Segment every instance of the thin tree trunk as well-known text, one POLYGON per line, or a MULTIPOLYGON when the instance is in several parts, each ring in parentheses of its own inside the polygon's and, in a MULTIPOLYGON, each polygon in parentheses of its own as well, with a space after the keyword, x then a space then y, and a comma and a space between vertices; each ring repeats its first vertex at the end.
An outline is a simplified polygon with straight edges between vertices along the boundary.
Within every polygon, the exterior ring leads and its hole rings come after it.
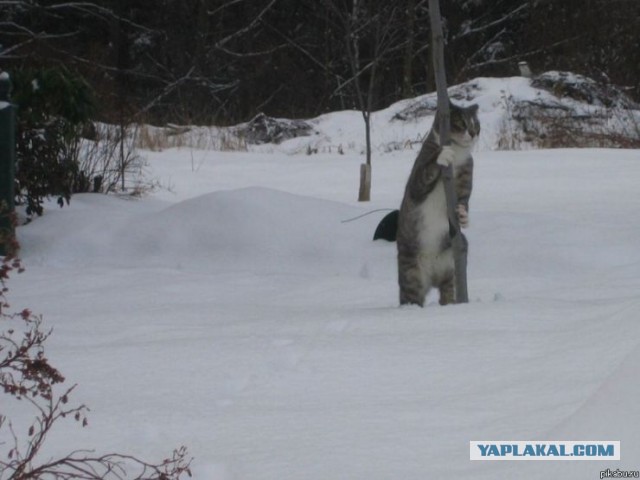
POLYGON ((117 0, 116 7, 117 18, 113 19, 114 25, 113 35, 114 35, 115 66, 117 70, 115 77, 116 84, 117 106, 119 130, 119 163, 121 190, 124 191, 126 186, 125 181, 125 177, 126 173, 124 145, 126 134, 127 115, 125 109, 127 84, 126 86, 125 70, 128 65, 127 58, 126 45, 124 41, 125 33, 123 30, 124 6, 124 0, 117 0))
POLYGON ((403 68, 402 89, 404 98, 408 98, 413 96, 413 59, 414 51, 415 29, 416 13, 415 0, 409 0, 407 7, 407 36, 403 62, 403 68))
MULTIPOLYGON (((369 91, 367 93, 367 99, 365 99, 360 83, 359 75, 361 67, 360 63, 359 40, 357 29, 359 19, 358 0, 354 0, 351 18, 350 20, 351 26, 348 36, 347 44, 351 66, 354 77, 354 83, 359 106, 362 113, 365 126, 365 138, 366 162, 361 164, 360 175, 360 184, 359 188, 358 201, 370 201, 371 177, 371 143, 370 120, 372 101, 371 85, 374 78, 370 77, 369 91)), ((371 74, 375 76, 375 65, 371 74)))
MULTIPOLYGON (((432 31, 433 64, 436 82, 438 103, 438 114, 441 120, 440 129, 440 142, 443 146, 450 143, 450 124, 449 99, 447 91, 446 76, 444 60, 444 46, 441 15, 440 16, 439 0, 429 0, 430 20, 432 31)), ((443 169, 442 175, 447 199, 447 207, 450 224, 454 227, 455 232, 452 242, 455 270, 455 281, 456 303, 468 303, 468 298, 466 269, 467 263, 467 250, 459 226, 456 210, 457 201, 453 176, 453 167, 451 165, 443 169)))
POLYGON ((447 85, 444 58, 444 43, 441 18, 439 4, 439 0, 429 0, 429 9, 432 34, 432 51, 433 65, 437 94, 437 102, 438 114, 440 118, 440 141, 441 145, 448 145, 450 142, 450 122, 449 99, 447 89, 447 85))
POLYGON ((370 201, 371 177, 371 166, 364 163, 360 165, 360 185, 358 201, 370 201))
POLYGON ((371 166, 371 123, 370 118, 371 120, 371 112, 369 111, 364 115, 365 131, 366 156, 366 164, 371 166))
POLYGON ((359 188, 358 201, 370 201, 371 181, 371 140, 370 117, 370 112, 362 111, 365 126, 366 162, 360 165, 360 183, 359 188))

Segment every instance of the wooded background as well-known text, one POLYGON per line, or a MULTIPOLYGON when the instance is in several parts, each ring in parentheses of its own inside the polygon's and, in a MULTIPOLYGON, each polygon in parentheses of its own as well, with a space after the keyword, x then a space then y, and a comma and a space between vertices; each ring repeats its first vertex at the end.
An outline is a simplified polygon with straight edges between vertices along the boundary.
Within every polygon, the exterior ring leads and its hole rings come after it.
MULTIPOLYGON (((116 123, 124 118, 158 124, 169 122, 225 125, 248 120, 258 113, 293 118, 312 117, 327 111, 353 108, 362 110, 363 97, 374 110, 401 99, 435 90, 430 53, 430 33, 427 0, 114 0, 94 2, 0 1, 0 68, 10 71, 28 68, 63 67, 84 77, 97 95, 97 119, 116 123)), ((517 61, 527 60, 534 72, 568 70, 624 86, 633 99, 640 100, 640 0, 451 0, 442 3, 446 49, 446 68, 450 85, 478 76, 517 76, 517 61)))

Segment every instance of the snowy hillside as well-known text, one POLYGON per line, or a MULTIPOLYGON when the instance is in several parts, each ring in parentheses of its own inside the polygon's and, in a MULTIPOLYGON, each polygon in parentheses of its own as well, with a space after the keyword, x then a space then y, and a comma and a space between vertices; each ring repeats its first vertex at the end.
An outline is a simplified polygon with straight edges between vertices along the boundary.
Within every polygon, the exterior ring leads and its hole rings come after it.
MULTIPOLYGON (((317 120, 318 135, 257 146, 246 152, 225 152, 185 148, 143 153, 148 162, 146 175, 165 187, 140 200, 87 194, 74 196, 68 208, 48 207, 44 216, 17 230, 27 271, 10 281, 12 306, 41 312, 54 333, 48 342, 50 358, 78 388, 74 398, 90 406, 89 427, 81 430, 72 422, 61 424, 51 437, 50 454, 90 447, 100 451, 125 451, 153 460, 182 444, 189 447, 196 479, 225 480, 431 479, 448 476, 472 479, 597 478, 605 468, 636 470, 640 459, 638 384, 640 369, 640 223, 634 213, 640 205, 640 150, 571 149, 492 152, 499 129, 500 86, 497 82, 472 99, 480 104, 483 138, 476 154, 476 172, 470 212, 469 304, 440 307, 433 300, 425 307, 398 308, 394 243, 370 241, 382 211, 352 222, 342 222, 376 208, 397 208, 417 147, 377 148, 373 160, 372 203, 356 203, 361 123, 357 113, 332 113, 317 120), (621 440, 621 462, 470 462, 469 440, 621 440), (317 141, 319 154, 304 155, 309 141, 317 141)), ((395 121, 392 117, 416 104, 408 101, 376 115, 373 133, 379 146, 422 136, 431 120, 395 121)), ((517 78, 503 84, 525 95, 517 78)))
MULTIPOLYGON (((500 78, 478 78, 449 88, 449 94, 453 101, 464 106, 477 103, 482 129, 477 148, 481 150, 511 150, 566 147, 640 147, 640 107, 615 86, 571 73, 550 71, 531 79, 522 77, 500 78)), ((200 149, 229 150, 244 150, 263 153, 309 154, 316 153, 363 153, 365 148, 363 119, 359 111, 331 112, 316 118, 305 120, 276 119, 260 114, 250 122, 233 127, 217 128, 191 126, 166 129, 146 127, 141 144, 156 147, 185 146, 200 149)), ((379 154, 417 147, 431 123, 437 102, 435 92, 411 99, 403 100, 372 114, 372 149, 379 154)))

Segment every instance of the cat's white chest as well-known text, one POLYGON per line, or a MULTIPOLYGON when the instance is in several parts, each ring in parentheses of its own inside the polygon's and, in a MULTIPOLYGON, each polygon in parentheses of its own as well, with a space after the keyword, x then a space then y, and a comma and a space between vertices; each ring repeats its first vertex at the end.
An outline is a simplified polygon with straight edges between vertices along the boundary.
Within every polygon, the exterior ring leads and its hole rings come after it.
POLYGON ((454 155, 452 164, 454 169, 454 171, 462 166, 467 162, 470 155, 472 145, 466 146, 461 146, 455 143, 450 146, 453 151, 454 155))
POLYGON ((443 236, 447 235, 449 230, 449 224, 447 212, 447 205, 444 185, 441 178, 437 183, 432 191, 420 206, 420 217, 419 240, 421 246, 424 250, 435 253, 438 253, 441 247, 443 236))
MULTIPOLYGON (((441 177, 419 208, 419 220, 418 237, 421 248, 425 255, 439 255, 441 251, 443 240, 449 233, 449 224, 446 194, 442 178, 441 177)), ((447 151, 443 150, 440 155, 449 155, 445 163, 450 163, 453 168, 453 176, 455 179, 455 171, 468 161, 469 155, 470 147, 464 147, 454 143, 450 146, 446 147, 447 151)), ((438 158, 438 163, 441 163, 442 158, 438 158)))

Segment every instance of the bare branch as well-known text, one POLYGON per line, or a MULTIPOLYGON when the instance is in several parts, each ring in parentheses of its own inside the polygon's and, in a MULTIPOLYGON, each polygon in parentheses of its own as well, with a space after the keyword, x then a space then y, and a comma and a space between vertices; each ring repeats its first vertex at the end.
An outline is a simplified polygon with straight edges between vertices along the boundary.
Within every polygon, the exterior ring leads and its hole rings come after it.
POLYGON ((255 52, 246 52, 242 53, 233 51, 225 47, 217 46, 219 50, 227 54, 236 58, 247 58, 260 56, 269 55, 279 50, 283 49, 286 45, 280 45, 267 50, 255 52))
POLYGON ((460 71, 460 74, 471 71, 478 70, 478 69, 492 65, 499 65, 530 57, 568 43, 570 43, 583 37, 588 34, 580 34, 542 47, 528 52, 522 53, 499 59, 493 59, 466 66, 460 71))
POLYGON ((230 41, 238 37, 243 35, 253 29, 257 25, 276 2, 278 0, 271 0, 261 11, 248 25, 243 28, 224 38, 215 43, 215 47, 220 49, 226 44, 230 41))
MULTIPOLYGON (((148 463, 130 455, 113 453, 101 456, 88 455, 88 451, 76 451, 62 457, 41 462, 42 450, 54 425, 62 419, 73 418, 83 426, 87 426, 86 413, 88 409, 85 405, 67 406, 75 385, 58 394, 54 390, 53 385, 64 382, 64 377, 49 364, 44 352, 44 343, 51 333, 41 331, 41 317, 34 316, 26 309, 21 312, 12 314, 0 310, 0 318, 3 328, 0 332, 0 397, 11 399, 25 401, 36 410, 25 439, 21 439, 8 418, 0 414, 0 431, 7 428, 13 443, 0 442, 0 480, 42 480, 47 479, 70 480, 122 480, 129 478, 140 480, 178 480, 185 474, 192 476, 189 467, 190 463, 185 446, 175 450, 170 457, 158 463, 148 463)), ((8 290, 6 284, 11 272, 22 271, 20 260, 8 254, 0 260, 0 306, 7 307, 6 294, 8 290)), ((15 213, 9 217, 15 222, 15 213)))
POLYGON ((459 74, 461 74, 471 68, 472 62, 477 58, 484 54, 489 46, 495 43, 506 31, 505 29, 501 29, 500 31, 496 33, 493 37, 486 42, 471 55, 466 61, 459 74))
POLYGON ((207 11, 207 15, 212 16, 214 16, 221 11, 233 5, 245 2, 248 0, 232 0, 220 6, 213 10, 209 11, 207 11))
POLYGON ((238 81, 233 82, 226 84, 216 84, 205 78, 198 76, 196 77, 192 76, 196 66, 192 66, 187 73, 183 76, 166 85, 162 92, 136 113, 137 118, 157 105, 160 101, 178 88, 183 84, 190 81, 199 82, 207 84, 212 93, 232 88, 237 85, 238 81))
POLYGON ((43 7, 46 10, 52 11, 65 10, 75 10, 93 15, 100 18, 107 18, 114 19, 131 26, 137 29, 149 32, 155 31, 138 23, 134 22, 127 18, 116 14, 113 10, 91 2, 68 2, 66 3, 60 3, 43 7))
POLYGON ((530 3, 528 2, 521 5, 510 12, 498 19, 488 23, 475 28, 469 28, 461 32, 453 38, 454 40, 478 33, 500 25, 517 16, 522 14, 530 7, 530 3))

